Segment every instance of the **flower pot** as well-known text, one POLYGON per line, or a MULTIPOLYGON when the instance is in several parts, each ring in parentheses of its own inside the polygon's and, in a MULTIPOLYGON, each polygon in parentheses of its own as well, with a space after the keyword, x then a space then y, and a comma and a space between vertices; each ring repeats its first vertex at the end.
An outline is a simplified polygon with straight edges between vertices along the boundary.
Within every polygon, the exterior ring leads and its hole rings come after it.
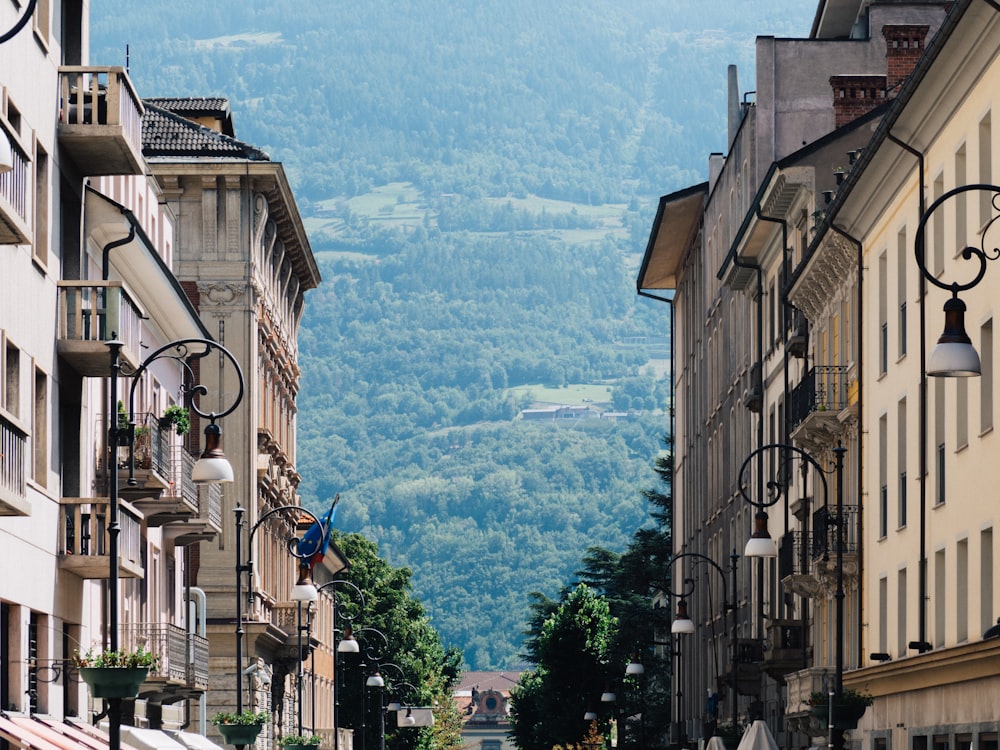
POLYGON ((129 668, 125 667, 80 667, 79 673, 82 680, 89 686, 94 697, 101 698, 133 698, 137 696, 140 688, 150 670, 146 667, 129 668))
MULTIPOLYGON (((856 729, 860 719, 865 713, 867 706, 855 704, 834 704, 834 726, 839 729, 856 729)), ((811 715, 819 719, 824 727, 828 725, 829 713, 829 705, 817 705, 810 708, 811 715)))
POLYGON ((318 750, 319 746, 318 744, 294 743, 287 743, 283 745, 284 750, 318 750))
POLYGON ((223 736, 227 744, 237 745, 241 746, 254 744, 262 728, 262 724, 219 724, 218 729, 223 736))

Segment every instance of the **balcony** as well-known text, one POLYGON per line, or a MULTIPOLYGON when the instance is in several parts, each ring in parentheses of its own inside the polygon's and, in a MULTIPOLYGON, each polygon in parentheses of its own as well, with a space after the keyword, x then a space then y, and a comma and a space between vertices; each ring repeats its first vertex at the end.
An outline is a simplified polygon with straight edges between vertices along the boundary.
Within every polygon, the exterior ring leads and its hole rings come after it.
POLYGON ((208 659, 209 651, 207 639, 170 623, 137 623, 123 627, 121 633, 121 646, 131 650, 141 645, 160 658, 158 666, 149 673, 140 691, 140 697, 168 704, 203 693, 208 687, 208 659))
MULTIPOLYGON (((83 579, 105 579, 110 577, 110 562, 107 523, 109 504, 107 498, 65 498, 61 499, 59 554, 61 568, 83 579)), ((142 542, 141 529, 142 515, 127 502, 123 501, 119 503, 118 519, 120 527, 118 560, 119 576, 123 578, 144 578, 144 571, 141 562, 141 550, 142 542)))
POLYGON ((59 281, 58 286, 58 333, 57 350, 61 358, 83 377, 108 377, 110 369, 110 351, 106 343, 114 336, 124 343, 121 353, 121 361, 134 369, 140 365, 141 321, 145 314, 133 300, 120 281, 59 281))
MULTIPOLYGON (((785 590, 800 596, 812 598, 821 597, 836 590, 837 582, 837 554, 840 537, 837 511, 835 507, 821 507, 812 513, 811 533, 797 532, 786 533, 781 540, 778 559, 779 577, 785 590)), ((849 589, 853 585, 858 574, 858 507, 854 505, 845 505, 842 510, 843 516, 843 541, 841 551, 845 584, 849 589)))
POLYGON ((145 165, 141 149, 141 125, 142 105, 123 67, 64 66, 59 68, 60 86, 60 120, 58 130, 59 143, 84 175, 142 175, 145 165))
POLYGON ((795 731, 802 732, 812 737, 824 735, 824 730, 818 720, 812 717, 810 713, 810 708, 806 701, 812 692, 826 692, 833 677, 832 669, 820 667, 811 667, 786 675, 787 694, 786 713, 786 723, 789 731, 795 731))
POLYGON ((28 448, 26 432, 5 415, 0 414, 0 516, 31 516, 31 509, 27 498, 26 463, 28 448))
POLYGON ((769 620, 767 627, 767 640, 763 663, 764 671, 779 682, 784 682, 785 675, 803 669, 806 663, 805 650, 805 629, 802 620, 769 620))
POLYGON ((0 125, 0 138, 6 137, 10 141, 13 154, 13 170, 0 175, 0 244, 29 244, 32 240, 31 220, 32 214, 31 198, 33 194, 32 172, 30 168, 30 162, 18 139, 0 125))
POLYGON ((834 445, 841 432, 841 412, 848 407, 848 368, 844 366, 816 366, 808 371, 799 384, 793 388, 789 400, 789 413, 792 435, 796 440, 823 445, 834 445))
MULTIPOLYGON (((222 486, 218 484, 195 485, 191 483, 196 492, 197 513, 187 519, 181 524, 174 524, 165 528, 166 535, 177 546, 203 541, 211 541, 217 538, 222 530, 222 486)), ((195 459, 184 451, 185 462, 190 461, 193 466, 195 459)), ((191 474, 189 468, 185 474, 189 483, 191 474)))

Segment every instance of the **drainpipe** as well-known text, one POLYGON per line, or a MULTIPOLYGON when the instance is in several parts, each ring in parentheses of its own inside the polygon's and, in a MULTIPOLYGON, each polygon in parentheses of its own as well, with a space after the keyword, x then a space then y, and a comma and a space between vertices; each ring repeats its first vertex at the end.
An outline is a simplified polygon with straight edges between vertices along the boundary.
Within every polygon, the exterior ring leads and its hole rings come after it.
MULTIPOLYGON (((863 586, 864 552, 863 539, 864 519, 863 506, 864 502, 862 469, 863 443, 864 432, 863 427, 863 414, 864 388, 858 387, 857 441, 856 484, 857 526, 858 588, 856 612, 857 624, 857 657, 856 666, 860 668, 863 651, 863 639, 864 621, 861 603, 863 599, 863 586)), ((858 384, 863 383, 864 361, 864 336, 863 315, 864 303, 863 290, 864 268, 862 243, 843 229, 831 224, 831 228, 855 246, 857 254, 858 294, 858 308, 856 318, 857 376, 858 384)))
MULTIPOLYGON (((928 448, 927 380, 926 369, 926 318, 925 307, 926 281, 922 272, 918 274, 919 280, 920 316, 920 356, 919 407, 919 493, 919 534, 918 603, 919 643, 927 643, 927 601, 926 506, 926 480, 928 468, 927 452, 928 448)), ((926 202, 924 179, 924 155, 888 131, 886 138, 917 158, 918 162, 918 215, 923 216, 926 202)), ((924 257, 924 247, 914 249, 924 257)))

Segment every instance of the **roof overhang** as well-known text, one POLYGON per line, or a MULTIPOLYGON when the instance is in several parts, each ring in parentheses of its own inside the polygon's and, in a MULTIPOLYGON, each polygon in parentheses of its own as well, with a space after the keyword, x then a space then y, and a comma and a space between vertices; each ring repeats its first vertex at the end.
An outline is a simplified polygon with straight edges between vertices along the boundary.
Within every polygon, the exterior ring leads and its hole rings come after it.
POLYGON ((661 197, 637 280, 637 290, 651 289, 668 290, 676 289, 680 265, 696 237, 700 228, 708 195, 708 181, 698 185, 661 197))
POLYGON ((120 204, 88 186, 86 190, 84 210, 84 238, 103 252, 108 245, 114 245, 108 253, 107 276, 116 277, 124 281, 153 322, 167 339, 193 338, 212 338, 177 279, 163 260, 131 211, 120 204))

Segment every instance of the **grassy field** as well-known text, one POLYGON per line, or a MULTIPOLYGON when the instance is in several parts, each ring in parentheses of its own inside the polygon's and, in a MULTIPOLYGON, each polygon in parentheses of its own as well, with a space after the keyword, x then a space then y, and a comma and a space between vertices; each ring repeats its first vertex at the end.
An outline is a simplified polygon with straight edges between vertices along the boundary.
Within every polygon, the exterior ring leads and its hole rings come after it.
POLYGON ((508 391, 519 400, 526 397, 531 398, 534 403, 543 404, 573 405, 606 404, 610 403, 611 393, 609 385, 582 384, 575 384, 564 387, 552 387, 540 384, 514 387, 508 391))

